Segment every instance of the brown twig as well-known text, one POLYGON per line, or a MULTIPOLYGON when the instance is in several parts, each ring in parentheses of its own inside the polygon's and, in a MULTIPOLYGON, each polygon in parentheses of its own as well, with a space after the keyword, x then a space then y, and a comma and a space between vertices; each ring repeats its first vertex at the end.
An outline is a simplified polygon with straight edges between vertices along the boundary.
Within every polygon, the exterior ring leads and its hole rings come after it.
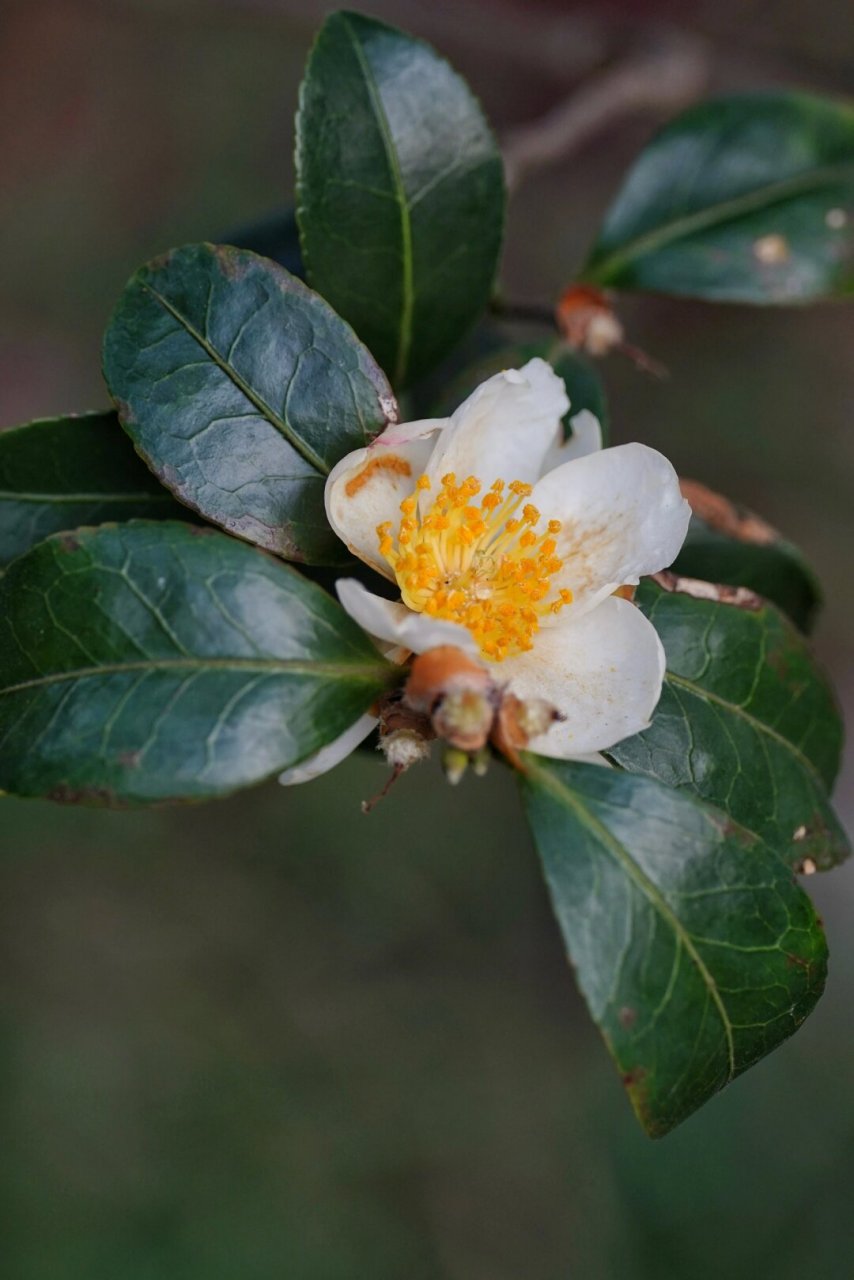
POLYGON ((639 111, 668 113, 686 106, 703 91, 709 77, 709 59, 704 43, 697 38, 671 34, 654 48, 635 52, 599 73, 542 116, 528 124, 517 126, 505 134, 502 147, 508 188, 512 191, 533 171, 563 161, 590 139, 618 119, 639 111))

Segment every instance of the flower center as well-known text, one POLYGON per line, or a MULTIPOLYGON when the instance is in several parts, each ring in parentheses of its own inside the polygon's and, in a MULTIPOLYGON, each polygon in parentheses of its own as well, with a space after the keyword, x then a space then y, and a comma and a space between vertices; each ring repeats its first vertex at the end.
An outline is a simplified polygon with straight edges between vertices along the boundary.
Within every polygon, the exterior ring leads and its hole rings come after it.
POLYGON ((423 515, 418 510, 418 493, 431 489, 428 477, 421 475, 414 493, 399 504, 402 516, 395 536, 391 520, 377 526, 380 553, 393 569, 405 604, 413 610, 463 625, 469 630, 486 658, 496 662, 531 649, 543 615, 558 612, 574 598, 568 588, 552 590, 552 578, 564 565, 556 555, 555 535, 561 530, 561 521, 549 520, 543 533, 535 532, 542 516, 527 500, 533 487, 520 481, 496 480, 476 505, 482 486, 474 476, 458 485, 454 473, 443 476, 439 492, 423 515))

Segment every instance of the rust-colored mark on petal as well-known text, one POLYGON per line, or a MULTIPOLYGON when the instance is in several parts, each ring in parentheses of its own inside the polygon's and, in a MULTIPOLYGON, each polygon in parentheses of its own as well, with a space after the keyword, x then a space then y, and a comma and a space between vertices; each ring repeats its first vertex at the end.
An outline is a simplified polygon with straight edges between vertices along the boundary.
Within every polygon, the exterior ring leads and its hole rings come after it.
POLYGON ((619 587, 613 592, 613 596, 633 602, 637 587, 630 584, 626 584, 619 587))
POLYGON ((738 506, 722 495, 693 480, 681 478, 680 486, 683 497, 687 500, 694 513, 714 530, 744 542, 762 545, 769 545, 779 540, 780 535, 774 528, 754 513, 745 508, 738 506))
POLYGON ((345 484, 345 496, 352 498, 378 473, 385 472, 404 477, 410 477, 412 473, 410 464, 404 459, 397 455, 392 454, 374 457, 367 461, 360 471, 345 484))

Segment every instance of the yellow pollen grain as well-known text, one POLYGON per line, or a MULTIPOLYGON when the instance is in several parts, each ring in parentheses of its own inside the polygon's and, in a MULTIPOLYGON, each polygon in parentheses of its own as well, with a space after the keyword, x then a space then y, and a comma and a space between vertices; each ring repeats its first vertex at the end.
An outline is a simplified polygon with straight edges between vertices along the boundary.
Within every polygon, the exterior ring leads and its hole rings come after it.
POLYGON ((378 550, 394 571, 404 603, 415 611, 462 625, 470 631, 485 658, 497 662, 530 650, 543 618, 560 612, 573 598, 570 589, 553 587, 553 579, 563 568, 554 535, 562 529, 560 520, 547 520, 544 532, 536 531, 542 519, 538 508, 526 501, 533 489, 527 482, 495 480, 481 497, 482 486, 477 477, 467 476, 460 485, 451 471, 441 478, 441 487, 426 510, 418 511, 417 494, 431 488, 429 477, 421 475, 414 489, 400 504, 401 518, 395 535, 391 520, 377 526, 378 550))

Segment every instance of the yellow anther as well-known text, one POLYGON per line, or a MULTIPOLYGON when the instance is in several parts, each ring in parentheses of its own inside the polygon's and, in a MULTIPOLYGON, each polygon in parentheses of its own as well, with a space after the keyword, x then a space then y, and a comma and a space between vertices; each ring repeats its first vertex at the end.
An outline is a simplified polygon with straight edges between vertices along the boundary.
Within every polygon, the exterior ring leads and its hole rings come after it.
POLYGON ((534 531, 541 518, 539 510, 529 502, 517 516, 521 503, 533 490, 526 482, 495 480, 476 506, 471 501, 483 490, 480 480, 470 475, 458 486, 454 472, 442 476, 442 487, 424 514, 418 513, 418 494, 431 488, 429 477, 421 474, 412 493, 400 503, 401 517, 395 537, 392 520, 376 525, 380 553, 394 570, 404 603, 415 611, 455 622, 468 628, 485 658, 496 662, 531 649, 543 618, 560 612, 573 599, 568 587, 554 592, 551 581, 563 567, 554 537, 561 527, 559 520, 548 520, 546 533, 538 534, 534 531))

